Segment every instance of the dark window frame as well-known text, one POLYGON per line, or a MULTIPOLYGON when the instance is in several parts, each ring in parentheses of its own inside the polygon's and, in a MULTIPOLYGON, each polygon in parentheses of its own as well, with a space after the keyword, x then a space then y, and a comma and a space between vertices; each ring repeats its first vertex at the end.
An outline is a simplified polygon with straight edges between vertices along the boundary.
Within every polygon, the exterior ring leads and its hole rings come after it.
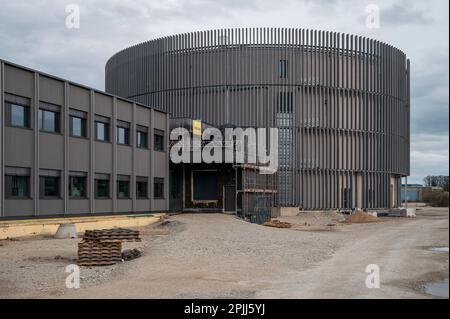
POLYGON ((73 115, 69 115, 69 122, 70 132, 69 132, 71 137, 83 138, 87 138, 87 122, 86 118, 83 118, 79 116, 73 115), (81 121, 81 135, 78 135, 74 134, 74 119, 77 119, 81 121))
POLYGON ((68 188, 69 194, 68 194, 70 199, 87 199, 87 176, 71 175, 69 173, 69 183, 68 188), (84 180, 83 183, 83 192, 78 196, 74 196, 72 186, 73 188, 73 184, 72 180, 78 178, 80 178, 84 180))
POLYGON ((131 199, 131 185, 130 180, 117 180, 117 199, 131 199), (125 183, 126 186, 127 184, 127 194, 123 196, 120 195, 120 193, 121 183, 125 183))
POLYGON ((5 174, 4 189, 5 187, 4 193, 5 191, 5 199, 31 199, 31 195, 30 186, 31 186, 30 179, 30 175, 15 175, 5 174), (25 188, 26 186, 25 194, 20 196, 18 195, 13 195, 13 179, 17 179, 15 178, 25 179, 25 188))
POLYGON ((154 151, 165 152, 165 132, 161 130, 157 129, 154 129, 153 136, 153 149, 154 151), (159 141, 159 138, 161 138, 161 141, 159 141))
POLYGON ((38 111, 39 129, 41 132, 54 133, 61 133, 61 119, 60 112, 40 107, 38 111), (54 128, 53 130, 45 128, 46 119, 45 114, 47 113, 52 113, 54 116, 53 122, 54 128))
POLYGON ((130 140, 130 129, 127 127, 119 125, 117 125, 116 130, 116 141, 117 145, 131 145, 130 140), (120 130, 124 130, 124 140, 122 143, 120 140, 121 135, 120 134, 120 130))
POLYGON ((27 105, 19 103, 7 101, 4 102, 5 105, 6 113, 5 115, 6 125, 13 127, 30 129, 31 127, 31 120, 30 122, 31 114, 31 109, 29 105, 27 105), (12 110, 13 106, 17 106, 23 108, 24 112, 24 125, 20 125, 14 124, 12 122, 12 110))
POLYGON ((61 178, 56 176, 39 176, 39 195, 40 199, 60 199, 61 197, 61 178), (56 195, 47 195, 46 193, 47 189, 46 185, 47 179, 56 181, 56 195))
POLYGON ((284 79, 288 78, 288 60, 286 59, 280 59, 279 62, 279 78, 283 78, 284 79))
POLYGON ((105 142, 109 142, 111 141, 110 136, 110 125, 111 124, 100 121, 95 120, 97 121, 94 121, 95 135, 95 140, 98 141, 105 142), (98 125, 100 124, 104 126, 103 133, 105 137, 104 139, 99 139, 98 132, 98 125))
POLYGON ((164 178, 155 177, 153 181, 153 199, 165 199, 165 192, 164 187, 165 183, 164 178))
POLYGON ((94 180, 95 194, 95 198, 98 199, 111 199, 111 192, 110 183, 110 179, 100 178, 98 178, 94 180), (100 196, 98 195, 98 191, 99 181, 104 182, 106 182, 107 194, 106 196, 100 196))
POLYGON ((136 132, 136 147, 139 148, 143 149, 147 149, 149 148, 148 137, 148 132, 141 130, 138 129, 136 132), (140 137, 141 133, 144 137, 145 135, 145 145, 142 144, 142 137, 140 137))
POLYGON ((149 195, 148 180, 137 180, 136 183, 136 198, 139 199, 149 199, 149 195), (145 186, 145 195, 141 195, 139 191, 139 184, 144 184, 145 186))

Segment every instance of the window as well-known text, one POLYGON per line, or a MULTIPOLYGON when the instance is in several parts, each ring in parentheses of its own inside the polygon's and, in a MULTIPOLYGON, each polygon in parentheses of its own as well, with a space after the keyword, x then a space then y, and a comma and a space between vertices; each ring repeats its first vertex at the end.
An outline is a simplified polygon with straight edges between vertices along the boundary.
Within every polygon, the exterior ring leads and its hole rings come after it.
POLYGON ((102 122, 97 121, 95 122, 96 140, 103 141, 109 141, 109 124, 102 122))
POLYGON ((59 124, 59 113, 52 111, 43 109, 39 109, 39 127, 42 131, 51 132, 58 132, 60 131, 59 124))
POLYGON ((288 61, 286 60, 279 60, 279 77, 282 78, 287 78, 288 76, 287 72, 288 70, 288 61))
POLYGON ((47 176, 40 176, 39 186, 40 188, 40 198, 57 197, 59 197, 60 193, 60 179, 59 177, 47 176))
POLYGON ((164 197, 164 179, 162 178, 154 178, 154 199, 163 199, 164 197))
POLYGON ((70 135, 76 137, 86 137, 86 119, 84 118, 79 117, 71 115, 70 118, 70 135))
POLYGON ((10 118, 10 122, 9 120, 10 125, 21 127, 29 127, 29 107, 28 107, 21 105, 15 104, 11 104, 7 103, 7 107, 9 104, 10 118))
POLYGON ((86 176, 82 176, 76 175, 75 176, 71 175, 70 177, 69 175, 69 196, 73 198, 85 198, 86 196, 86 176))
POLYGON ((131 144, 129 142, 129 129, 127 128, 118 126, 117 129, 117 144, 127 145, 131 144))
POLYGON ((30 180, 29 176, 11 175, 5 175, 5 198, 28 198, 30 195, 30 189, 29 184, 30 180))
POLYGON ((148 148, 148 133, 142 129, 140 129, 138 128, 136 135, 136 143, 138 148, 148 148))
POLYGON ((164 151, 164 131, 156 129, 154 129, 154 150, 157 151, 164 151))
POLYGON ((96 189, 95 193, 95 197, 98 198, 108 198, 110 197, 109 184, 109 179, 105 178, 96 178, 95 181, 95 189, 96 189))
POLYGON ((130 185, 129 176, 119 176, 121 175, 117 176, 117 198, 120 199, 126 199, 130 198, 130 185))
POLYGON ((137 177, 136 184, 136 197, 139 198, 148 198, 148 182, 146 177, 137 177))

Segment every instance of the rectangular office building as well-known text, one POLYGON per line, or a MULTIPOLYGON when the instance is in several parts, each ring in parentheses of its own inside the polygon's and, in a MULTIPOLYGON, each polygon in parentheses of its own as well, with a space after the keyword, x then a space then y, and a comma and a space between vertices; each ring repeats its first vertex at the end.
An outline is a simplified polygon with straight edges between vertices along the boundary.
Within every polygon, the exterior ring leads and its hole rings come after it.
POLYGON ((168 115, 153 108, 8 62, 0 60, 0 218, 30 216, 80 215, 164 211, 169 209, 168 196, 169 152, 168 148, 169 128, 168 115))

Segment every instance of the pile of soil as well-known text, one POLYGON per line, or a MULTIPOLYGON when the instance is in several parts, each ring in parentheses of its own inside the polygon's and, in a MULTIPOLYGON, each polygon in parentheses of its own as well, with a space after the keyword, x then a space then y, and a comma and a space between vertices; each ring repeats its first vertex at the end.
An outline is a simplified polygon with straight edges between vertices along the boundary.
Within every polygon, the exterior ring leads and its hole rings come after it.
POLYGON ((265 226, 280 228, 291 228, 292 224, 287 222, 282 222, 278 220, 270 220, 272 221, 268 221, 263 224, 265 226))
POLYGON ((367 213, 359 211, 347 217, 346 220, 347 223, 364 223, 375 222, 379 221, 378 217, 376 217, 367 213))

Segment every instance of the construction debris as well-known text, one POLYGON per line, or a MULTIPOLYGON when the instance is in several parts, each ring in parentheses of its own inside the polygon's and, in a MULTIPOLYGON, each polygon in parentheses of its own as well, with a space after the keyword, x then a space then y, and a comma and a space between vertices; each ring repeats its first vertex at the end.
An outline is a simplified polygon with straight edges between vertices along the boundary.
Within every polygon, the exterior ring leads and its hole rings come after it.
POLYGON ((141 256, 142 254, 142 253, 139 249, 135 248, 136 249, 127 249, 122 252, 122 259, 126 261, 131 260, 132 260, 141 256))
POLYGON ((378 216, 389 217, 416 217, 416 212, 415 214, 416 209, 414 208, 406 208, 400 207, 402 208, 394 208, 387 210, 377 211, 378 215, 378 216))
POLYGON ((116 228, 110 230, 106 229, 102 230, 87 230, 84 235, 83 240, 78 245, 78 264, 82 266, 101 266, 112 265, 118 262, 122 261, 122 242, 140 241, 139 232, 132 230, 120 228, 116 228))
POLYGON ((262 224, 265 226, 280 228, 291 228, 292 224, 287 222, 282 222, 278 220, 274 219, 275 220, 268 221, 262 224))

